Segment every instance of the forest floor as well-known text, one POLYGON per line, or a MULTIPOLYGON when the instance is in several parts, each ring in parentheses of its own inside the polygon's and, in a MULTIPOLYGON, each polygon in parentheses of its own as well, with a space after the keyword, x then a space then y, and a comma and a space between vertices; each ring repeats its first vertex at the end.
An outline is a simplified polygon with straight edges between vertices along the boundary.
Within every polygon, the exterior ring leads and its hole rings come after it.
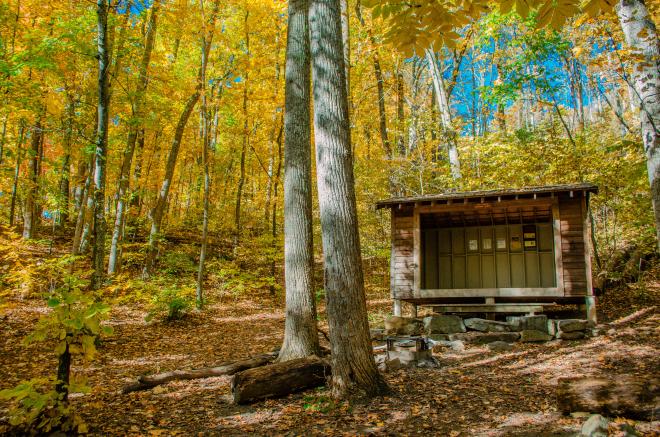
MULTIPOLYGON (((204 367, 273 350, 280 345, 284 324, 284 311, 279 305, 262 301, 241 300, 214 305, 177 323, 145 323, 145 311, 127 306, 114 307, 110 321, 115 333, 99 347, 99 356, 91 366, 74 367, 74 371, 88 377, 93 390, 89 395, 73 395, 73 402, 95 435, 243 435, 250 433, 261 435, 349 435, 390 434, 485 435, 568 435, 578 430, 584 418, 563 417, 556 409, 555 396, 557 378, 568 375, 606 375, 614 378, 617 374, 658 375, 660 367, 660 311, 652 308, 636 318, 616 324, 615 332, 583 341, 516 344, 512 352, 496 354, 483 347, 468 348, 464 351, 437 355, 442 367, 436 369, 404 369, 384 374, 393 391, 392 395, 353 405, 332 402, 323 389, 247 406, 231 405, 229 376, 171 383, 152 390, 122 395, 119 389, 138 375, 179 368, 204 367)), ((3 370, 2 388, 11 387, 23 379, 48 375, 56 365, 52 352, 41 344, 25 348, 21 342, 45 309, 40 301, 22 301, 3 317, 0 347, 0 366, 3 370)), ((637 424, 637 429, 651 435, 660 435, 660 422, 637 424)), ((379 310, 390 302, 378 300, 369 302, 371 310, 379 310)), ((1 404, 0 417, 4 415, 6 406, 1 404)), ((0 434, 5 429, 0 421, 0 434)))
MULTIPOLYGON (((449 351, 435 356, 441 364, 437 369, 402 369, 384 374, 392 390, 391 395, 359 403, 333 402, 324 388, 246 406, 232 405, 230 393, 230 376, 169 383, 148 391, 120 394, 121 388, 139 375, 176 369, 206 367, 271 351, 280 346, 284 329, 284 310, 281 296, 274 298, 267 293, 240 298, 228 298, 211 304, 202 312, 194 312, 178 322, 144 321, 148 310, 141 304, 113 305, 109 322, 115 332, 99 346, 97 358, 90 364, 74 363, 73 373, 86 376, 92 389, 90 394, 72 394, 72 403, 87 423, 92 435, 394 435, 501 436, 571 435, 578 431, 585 418, 562 416, 556 406, 556 387, 558 378, 563 376, 632 374, 647 377, 660 375, 660 307, 657 302, 660 292, 660 283, 655 275, 644 284, 644 306, 632 303, 641 289, 629 286, 624 294, 612 290, 601 300, 602 320, 611 323, 598 337, 577 341, 553 341, 542 344, 516 344, 511 352, 495 353, 484 347, 468 347, 462 352, 449 351)), ((44 343, 25 346, 23 340, 46 310, 43 300, 8 298, 0 314, 0 367, 3 371, 0 389, 14 387, 19 381, 52 374, 57 366, 52 346, 44 343)), ((374 328, 390 310, 392 304, 381 287, 368 291, 368 308, 374 328)), ((635 427, 645 435, 660 436, 660 422, 636 422, 635 427)), ((7 431, 7 404, 0 400, 0 435, 7 431)))

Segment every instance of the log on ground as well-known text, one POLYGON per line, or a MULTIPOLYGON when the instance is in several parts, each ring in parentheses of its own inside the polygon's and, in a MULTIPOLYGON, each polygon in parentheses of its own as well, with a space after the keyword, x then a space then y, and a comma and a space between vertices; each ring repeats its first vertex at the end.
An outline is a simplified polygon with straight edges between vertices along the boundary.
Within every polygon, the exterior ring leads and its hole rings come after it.
POLYGON ((245 404, 268 398, 280 397, 299 391, 324 385, 330 373, 330 366, 326 361, 314 356, 291 360, 257 368, 250 369, 237 373, 232 379, 231 388, 234 404, 245 404))
POLYGON ((656 378, 645 378, 629 375, 624 375, 611 378, 597 378, 593 377, 575 378, 560 378, 558 385, 557 394, 558 408, 565 414, 576 412, 582 412, 597 413, 608 416, 619 416, 634 419, 649 420, 653 417, 658 417, 660 410, 660 380, 656 378))
POLYGON ((124 394, 132 392, 151 389, 159 385, 165 384, 171 381, 180 380, 188 380, 229 375, 233 375, 241 371, 269 364, 276 358, 277 354, 264 354, 254 357, 236 361, 226 362, 214 367, 186 370, 176 370, 152 375, 140 376, 137 378, 137 382, 129 384, 123 387, 122 392, 124 394))

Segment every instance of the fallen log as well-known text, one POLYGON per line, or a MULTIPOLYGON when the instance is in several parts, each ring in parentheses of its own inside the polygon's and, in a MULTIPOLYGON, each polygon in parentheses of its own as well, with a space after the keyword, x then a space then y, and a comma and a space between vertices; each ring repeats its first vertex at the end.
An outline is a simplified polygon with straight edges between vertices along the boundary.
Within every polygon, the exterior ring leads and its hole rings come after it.
POLYGON ((597 413, 608 416, 619 416, 634 419, 649 420, 653 417, 657 418, 660 413, 660 381, 656 378, 643 378, 629 375, 615 377, 617 379, 588 377, 580 378, 560 378, 558 385, 557 394, 558 408, 565 414, 576 412, 582 412, 597 413))
POLYGON ((296 359, 256 368, 249 369, 235 374, 231 383, 231 388, 234 404, 244 404, 268 398, 284 396, 299 391, 324 385, 330 373, 330 365, 326 361, 314 356, 296 359))
POLYGON ((137 391, 148 390, 171 381, 180 380, 188 380, 229 375, 232 375, 244 370, 266 365, 271 363, 276 357, 277 353, 270 353, 242 360, 227 362, 214 367, 186 370, 177 370, 151 375, 138 376, 137 382, 126 385, 122 389, 123 394, 137 391))

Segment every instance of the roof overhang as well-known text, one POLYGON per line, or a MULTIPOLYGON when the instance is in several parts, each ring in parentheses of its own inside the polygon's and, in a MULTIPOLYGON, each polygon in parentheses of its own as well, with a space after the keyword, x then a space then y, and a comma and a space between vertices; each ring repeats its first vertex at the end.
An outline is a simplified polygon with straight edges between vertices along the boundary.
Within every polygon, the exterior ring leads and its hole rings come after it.
POLYGON ((598 194, 598 185, 587 183, 578 183, 576 184, 571 184, 540 186, 509 189, 499 189, 461 192, 454 192, 450 191, 438 194, 420 196, 398 197, 383 200, 376 202, 376 209, 422 203, 450 201, 469 201, 469 199, 494 200, 499 201, 517 199, 536 198, 540 196, 547 197, 551 197, 556 194, 581 192, 598 194))

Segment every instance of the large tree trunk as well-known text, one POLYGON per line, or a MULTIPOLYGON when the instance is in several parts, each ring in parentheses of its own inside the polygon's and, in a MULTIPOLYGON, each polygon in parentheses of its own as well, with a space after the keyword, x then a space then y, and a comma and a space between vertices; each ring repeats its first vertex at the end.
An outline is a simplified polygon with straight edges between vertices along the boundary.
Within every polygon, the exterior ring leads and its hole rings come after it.
POLYGON ((660 414, 660 407, 658 407, 660 399, 660 379, 643 379, 636 376, 625 375, 612 378, 596 378, 592 377, 580 378, 565 378, 559 380, 557 391, 558 408, 565 414, 576 412, 598 413, 609 416, 617 416, 645 420, 650 420, 660 414))
POLYGON ((138 81, 134 106, 134 118, 130 125, 126 146, 124 150, 122 164, 120 170, 117 198, 117 204, 108 265, 108 275, 114 274, 120 264, 120 256, 121 252, 120 245, 124 227, 125 215, 129 200, 128 195, 131 167, 138 134, 142 128, 144 113, 143 107, 148 83, 148 69, 154 44, 157 25, 157 18, 161 0, 155 0, 152 5, 150 18, 146 29, 144 50, 139 69, 138 81))
POLYGON ((244 370, 269 364, 274 360, 275 354, 264 354, 255 357, 236 361, 226 362, 214 367, 188 370, 176 370, 157 374, 138 377, 138 381, 127 385, 121 389, 124 394, 137 391, 148 390, 155 387, 172 381, 181 380, 203 379, 204 378, 231 375, 244 370))
POLYGON ((461 178, 460 162, 457 147, 457 134, 453 127, 450 110, 448 96, 438 59, 433 49, 426 49, 426 55, 435 91, 437 101, 437 105, 440 115, 440 127, 443 139, 448 150, 448 155, 452 179, 457 180, 461 178))
POLYGON ((104 259, 106 224, 105 213, 105 194, 109 112, 109 76, 108 72, 109 64, 108 19, 109 6, 107 0, 97 0, 98 36, 98 58, 99 62, 98 83, 98 124, 95 157, 94 184, 94 242, 92 258, 94 273, 92 281, 92 289, 99 289, 104 279, 104 259))
POLYGON ((357 215, 345 74, 343 55, 340 8, 339 0, 312 0, 310 10, 311 47, 313 75, 315 141, 317 157, 317 180, 324 253, 325 283, 333 367, 332 391, 335 396, 341 397, 352 394, 374 395, 384 391, 386 384, 378 371, 373 357, 367 317, 357 215))
POLYGON ((330 373, 330 366, 323 360, 315 356, 296 359, 265 366, 249 369, 236 374, 232 379, 231 388, 234 404, 245 404, 264 399, 285 396, 292 393, 324 385, 330 373))
POLYGON ((660 42, 656 27, 643 0, 621 0, 617 7, 617 12, 624 35, 627 44, 641 60, 633 65, 632 74, 635 91, 639 98, 639 114, 641 122, 642 137, 647 158, 647 167, 655 218, 656 231, 658 250, 660 250, 660 42))
POLYGON ((286 297, 286 315, 284 340, 279 355, 279 360, 283 361, 319 354, 319 346, 316 322, 316 312, 313 285, 313 239, 312 216, 310 95, 310 53, 308 16, 309 0, 290 0, 286 59, 285 110, 284 127, 285 131, 284 218, 285 279, 286 297))
POLYGON ((38 218, 36 215, 36 199, 38 192, 38 186, 40 147, 43 134, 42 120, 40 115, 32 129, 32 135, 29 152, 30 162, 28 168, 28 180, 29 186, 26 194, 24 214, 23 235, 24 240, 33 238, 34 225, 38 218))

